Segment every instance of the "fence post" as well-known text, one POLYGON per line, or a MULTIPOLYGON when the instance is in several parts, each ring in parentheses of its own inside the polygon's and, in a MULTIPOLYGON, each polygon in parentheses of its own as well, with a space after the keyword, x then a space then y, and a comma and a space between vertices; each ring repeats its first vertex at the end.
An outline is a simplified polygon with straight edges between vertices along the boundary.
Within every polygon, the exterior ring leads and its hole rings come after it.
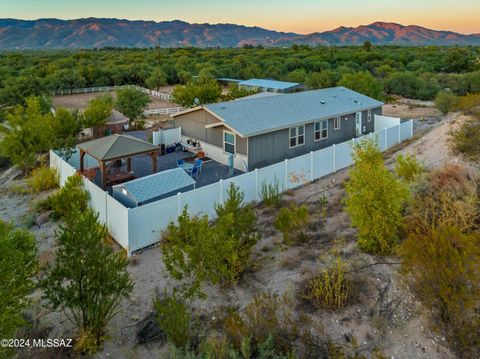
POLYGON ((411 119, 410 122, 410 138, 413 138, 413 119, 411 119))
POLYGON ((288 182, 288 159, 285 159, 284 163, 285 165, 285 188, 288 189, 289 189, 288 182))
POLYGON ((259 169, 255 168, 255 187, 256 193, 255 198, 258 202, 259 198, 259 194, 258 181, 258 170, 259 169))
POLYGON ((219 180, 220 190, 220 204, 223 204, 223 179, 221 179, 219 180))
POLYGON ((385 138, 385 149, 383 150, 387 150, 388 148, 388 133, 387 128, 384 128, 385 138))
POLYGON ((312 151, 310 151, 310 175, 311 173, 310 179, 312 183, 314 180, 314 152, 312 151))
POLYGON ((336 145, 334 144, 332 145, 333 151, 333 172, 336 172, 336 145))
POLYGON ((181 199, 181 192, 178 192, 177 195, 177 215, 180 216, 182 212, 181 199))
POLYGON ((398 143, 400 144, 402 142, 401 139, 401 122, 398 126, 398 143))

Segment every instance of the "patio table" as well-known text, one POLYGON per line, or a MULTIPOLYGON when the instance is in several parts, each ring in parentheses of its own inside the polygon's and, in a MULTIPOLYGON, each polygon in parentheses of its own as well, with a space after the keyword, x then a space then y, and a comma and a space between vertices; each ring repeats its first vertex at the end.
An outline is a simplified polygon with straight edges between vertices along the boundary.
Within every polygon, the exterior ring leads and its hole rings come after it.
POLYGON ((195 164, 191 163, 185 162, 187 163, 184 163, 178 166, 180 168, 186 171, 187 172, 191 171, 193 169, 194 165, 195 164))

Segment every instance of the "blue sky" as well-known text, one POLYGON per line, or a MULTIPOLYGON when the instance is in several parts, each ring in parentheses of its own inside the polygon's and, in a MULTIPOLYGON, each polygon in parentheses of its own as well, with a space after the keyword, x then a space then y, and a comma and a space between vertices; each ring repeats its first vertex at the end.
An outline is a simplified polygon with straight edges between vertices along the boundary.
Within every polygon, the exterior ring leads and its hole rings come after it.
POLYGON ((304 33, 328 30, 342 25, 353 26, 370 23, 374 21, 390 21, 405 24, 416 24, 436 29, 456 31, 466 33, 480 33, 480 0, 404 0, 395 2, 382 0, 297 0, 250 0, 230 1, 208 0, 84 0, 77 1, 58 0, 0 0, 0 17, 31 19, 50 17, 69 19, 85 17, 111 17, 160 21, 164 20, 181 19, 189 22, 234 23, 250 26, 259 26, 271 29, 304 33))

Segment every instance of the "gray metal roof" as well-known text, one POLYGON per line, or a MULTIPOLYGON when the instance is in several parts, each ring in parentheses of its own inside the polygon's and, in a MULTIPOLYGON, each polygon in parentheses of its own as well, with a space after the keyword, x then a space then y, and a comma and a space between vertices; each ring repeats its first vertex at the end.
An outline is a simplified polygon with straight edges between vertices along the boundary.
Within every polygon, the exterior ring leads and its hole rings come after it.
POLYGON ((288 82, 279 81, 266 79, 250 79, 248 80, 242 81, 237 84, 240 85, 252 86, 256 87, 269 88, 280 90, 284 90, 295 86, 301 85, 300 83, 288 82))
POLYGON ((228 125, 244 137, 247 137, 311 122, 382 106, 384 103, 344 87, 331 88, 265 97, 211 104, 204 106, 219 117, 228 125))
POLYGON ((274 92, 259 92, 254 94, 245 96, 244 97, 236 98, 235 101, 239 101, 244 100, 258 98, 274 96, 284 95, 284 93, 274 92))
POLYGON ((117 134, 104 137, 83 143, 79 144, 78 147, 79 148, 98 160, 109 161, 107 160, 114 159, 123 158, 135 155, 149 152, 158 151, 159 147, 141 139, 129 135, 117 134))
POLYGON ((176 192, 188 186, 194 185, 196 183, 183 169, 175 168, 176 169, 167 170, 134 180, 115 187, 125 188, 132 197, 139 203, 144 202, 148 200, 153 199, 172 192, 176 192))

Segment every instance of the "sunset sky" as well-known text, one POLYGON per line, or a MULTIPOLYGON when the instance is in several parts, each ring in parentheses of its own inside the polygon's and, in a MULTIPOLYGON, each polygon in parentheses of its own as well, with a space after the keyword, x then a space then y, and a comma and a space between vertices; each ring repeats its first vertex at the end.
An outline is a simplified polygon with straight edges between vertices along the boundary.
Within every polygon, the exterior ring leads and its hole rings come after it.
POLYGON ((406 25, 413 24, 440 30, 450 30, 463 33, 480 33, 480 0, 404 0, 395 2, 382 0, 250 0, 229 1, 209 0, 84 0, 78 1, 56 0, 0 0, 0 18, 8 18, 33 19, 49 17, 68 19, 87 17, 110 17, 159 21, 178 19, 190 22, 205 23, 233 23, 250 26, 258 26, 274 30, 307 33, 329 30, 341 26, 356 26, 377 21, 397 22, 406 25))

